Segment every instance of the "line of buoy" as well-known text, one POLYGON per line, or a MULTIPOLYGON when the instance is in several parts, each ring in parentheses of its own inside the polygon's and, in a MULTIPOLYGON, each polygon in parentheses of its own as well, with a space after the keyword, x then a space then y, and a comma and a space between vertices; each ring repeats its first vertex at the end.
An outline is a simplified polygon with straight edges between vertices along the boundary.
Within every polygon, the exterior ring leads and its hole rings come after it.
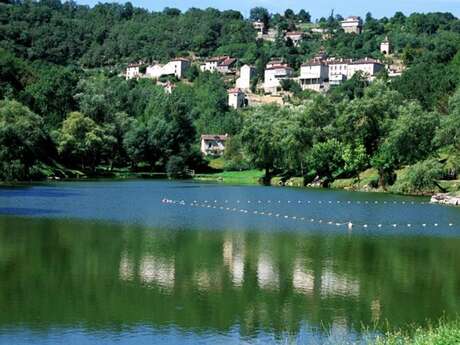
POLYGON ((252 204, 270 204, 273 202, 280 204, 282 203, 293 204, 305 204, 307 205, 316 203, 317 204, 327 204, 331 205, 336 204, 345 204, 352 205, 350 204, 363 205, 361 204, 370 205, 378 205, 382 204, 386 205, 390 204, 397 205, 435 205, 428 201, 399 201, 365 200, 278 200, 274 201, 270 200, 251 200, 243 201, 239 200, 233 201, 227 199, 222 202, 217 200, 204 200, 200 201, 194 200, 194 202, 215 203, 235 203, 239 204, 243 203, 252 204))
MULTIPOLYGON (((398 228, 402 227, 411 228, 419 226, 425 227, 429 226, 440 227, 440 223, 430 223, 432 224, 424 223, 419 224, 409 223, 397 223, 385 224, 381 223, 375 224, 365 224, 353 223, 352 221, 340 222, 336 220, 327 220, 301 217, 290 215, 283 215, 283 214, 257 210, 253 210, 252 213, 256 215, 280 218, 295 220, 305 222, 316 223, 321 224, 334 225, 338 227, 345 226, 350 230, 358 228, 368 229, 372 227, 382 228, 386 226, 394 228, 398 228)), ((200 203, 195 200, 188 204, 183 200, 174 200, 163 198, 162 203, 181 206, 187 206, 218 209, 234 212, 238 212, 246 214, 250 212, 250 210, 244 209, 233 208, 215 205, 210 205, 206 202, 200 203)), ((445 225, 450 228, 454 227, 454 223, 450 222, 445 225)))

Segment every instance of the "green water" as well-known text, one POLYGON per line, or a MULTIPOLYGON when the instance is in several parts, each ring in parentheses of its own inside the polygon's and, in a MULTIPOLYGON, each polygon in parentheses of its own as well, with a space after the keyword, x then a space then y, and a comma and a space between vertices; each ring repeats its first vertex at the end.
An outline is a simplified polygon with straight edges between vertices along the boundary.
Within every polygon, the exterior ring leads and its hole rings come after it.
MULTIPOLYGON (((321 343, 335 338, 358 339, 364 334, 363 327, 376 331, 407 326, 408 323, 423 325, 428 319, 455 318, 460 308, 460 238, 455 235, 456 229, 447 234, 391 233, 333 231, 295 226, 285 221, 261 223, 255 217, 243 218, 232 225, 233 216, 217 218, 215 211, 163 206, 158 199, 166 194, 200 197, 220 194, 228 198, 234 193, 240 199, 262 195, 317 198, 369 198, 369 196, 333 192, 312 194, 304 191, 242 187, 203 186, 197 192, 194 185, 170 184, 162 182, 139 182, 132 184, 73 184, 6 190, 0 196, 0 259, 0 344, 102 344, 111 343, 146 344, 287 343, 321 343), (155 202, 146 203, 139 194, 140 189, 154 198, 155 202), (110 196, 123 191, 125 206, 110 196)), ((432 216, 454 219, 456 210, 427 207, 432 216)), ((372 210, 359 206, 351 216, 365 218, 372 210)), ((386 217, 393 209, 386 207, 373 212, 374 217, 386 217)), ((421 213, 410 206, 405 215, 421 213)), ((324 209, 326 216, 338 212, 324 209)))

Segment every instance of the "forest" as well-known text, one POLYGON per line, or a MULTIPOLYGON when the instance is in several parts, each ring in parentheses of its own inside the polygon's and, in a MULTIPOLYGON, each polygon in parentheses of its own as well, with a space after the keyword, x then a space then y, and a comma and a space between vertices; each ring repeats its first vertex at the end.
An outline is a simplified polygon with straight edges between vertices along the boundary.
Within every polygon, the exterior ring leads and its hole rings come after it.
POLYGON ((102 170, 125 169, 132 171, 164 172, 180 178, 189 168, 199 172, 209 170, 208 163, 199 152, 199 138, 202 133, 229 134, 231 138, 224 158, 226 170, 263 169, 266 173, 265 183, 273 176, 300 176, 308 183, 319 177, 325 186, 339 178, 359 178, 361 172, 371 168, 378 172, 378 179, 370 182, 376 187, 396 186, 399 192, 416 193, 439 188, 438 179, 455 180, 460 167, 460 21, 450 13, 415 13, 407 16, 400 12, 389 18, 374 18, 369 12, 364 19, 363 33, 359 35, 345 33, 340 27, 341 16, 333 13, 327 18, 312 19, 308 9, 274 14, 263 8, 254 8, 247 19, 239 11, 192 8, 183 12, 174 8, 153 12, 127 4, 99 4, 93 7, 79 5, 72 1, 47 0, 35 1, 0 1, 0 180, 10 181, 43 179, 49 177, 97 176, 102 170), (171 57, 184 56, 192 58, 228 55, 238 58, 238 64, 253 64, 258 72, 255 82, 262 81, 265 65, 271 58, 282 58, 295 68, 323 49, 330 56, 349 58, 371 57, 383 59, 378 46, 386 36, 391 40, 394 53, 407 66, 401 76, 390 80, 384 72, 371 85, 359 74, 325 94, 303 91, 292 87, 292 94, 285 106, 272 104, 236 111, 227 106, 227 89, 232 86, 218 73, 201 72, 194 66, 170 95, 150 80, 125 80, 122 73, 127 64, 134 61, 168 61, 171 57), (282 38, 281 31, 318 26, 331 33, 327 40, 314 33, 297 46, 282 38), (273 42, 257 40, 252 20, 262 20, 280 33, 273 42), (397 177, 401 168, 407 169, 403 179, 397 177))

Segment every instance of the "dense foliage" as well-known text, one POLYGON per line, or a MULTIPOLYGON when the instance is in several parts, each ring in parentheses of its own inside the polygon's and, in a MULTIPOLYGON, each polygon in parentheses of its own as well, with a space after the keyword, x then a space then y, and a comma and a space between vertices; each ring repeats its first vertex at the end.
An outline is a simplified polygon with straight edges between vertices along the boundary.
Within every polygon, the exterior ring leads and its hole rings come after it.
MULTIPOLYGON (((99 166, 127 168, 167 172, 172 176, 183 176, 187 169, 201 169, 204 164, 198 148, 200 135, 204 133, 227 134, 232 136, 225 159, 227 169, 261 168, 265 170, 267 180, 276 173, 282 176, 304 176, 306 184, 318 177, 325 184, 341 177, 359 178, 359 173, 371 167, 378 171, 380 178, 375 183, 384 186, 394 183, 398 169, 421 162, 412 169, 406 180, 418 175, 438 177, 436 161, 443 161, 442 177, 455 178, 460 165, 459 123, 460 21, 449 13, 413 14, 407 17, 398 11, 392 18, 377 19, 367 14, 362 35, 347 34, 340 29, 340 15, 320 19, 313 24, 309 13, 303 10, 296 14, 288 9, 282 14, 271 14, 264 8, 252 9, 249 21, 236 11, 203 10, 192 8, 185 12, 170 7, 161 12, 151 12, 125 4, 98 4, 92 8, 58 0, 25 1, 0 2, 0 142, 0 179, 29 179, 44 176, 44 166, 60 166, 95 174, 99 166), (120 75, 127 62, 138 61, 165 61, 175 56, 201 57, 228 54, 256 67, 258 81, 262 80, 265 63, 273 57, 283 58, 295 68, 322 48, 330 56, 349 58, 375 57, 390 63, 404 63, 407 67, 401 77, 390 80, 384 72, 370 85, 360 73, 324 95, 301 91, 295 82, 283 82, 283 88, 291 94, 289 106, 266 105, 236 112, 228 107, 226 90, 235 82, 219 75, 201 71, 194 65, 170 95, 150 79, 126 80, 120 75), (274 42, 257 40, 250 20, 260 20, 279 32, 274 42), (296 47, 282 36, 283 30, 307 30, 307 37, 296 47), (389 57, 382 56, 378 46, 385 36, 389 36, 394 54, 389 57), (308 31, 313 25, 329 32, 327 36, 308 31)), ((427 188, 434 186, 425 179, 427 188)))

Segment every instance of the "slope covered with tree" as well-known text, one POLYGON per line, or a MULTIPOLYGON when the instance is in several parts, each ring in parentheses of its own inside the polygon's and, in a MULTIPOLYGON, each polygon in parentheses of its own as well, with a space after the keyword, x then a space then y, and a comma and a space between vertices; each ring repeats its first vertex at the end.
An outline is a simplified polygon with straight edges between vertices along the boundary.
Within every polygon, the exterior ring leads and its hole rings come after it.
POLYGON ((205 165, 199 153, 198 140, 201 133, 231 134, 232 138, 225 160, 228 169, 255 167, 266 169, 267 175, 302 176, 307 183, 317 176, 327 183, 339 178, 356 178, 365 169, 374 168, 380 176, 375 185, 395 184, 396 171, 409 168, 407 178, 396 182, 399 189, 408 192, 423 190, 429 183, 413 188, 412 180, 431 181, 441 178, 456 178, 460 165, 458 135, 460 60, 460 21, 450 13, 413 14, 408 17, 398 11, 393 17, 376 19, 370 13, 366 16, 362 35, 347 34, 340 27, 341 15, 332 15, 312 23, 310 14, 304 10, 296 13, 288 9, 282 14, 271 14, 263 8, 252 9, 250 19, 244 19, 240 12, 193 8, 184 12, 171 8, 156 13, 124 4, 98 4, 92 8, 58 0, 25 1, 0 1, 0 163, 0 179, 32 179, 51 175, 68 177, 69 171, 82 170, 91 174, 101 166, 173 172, 188 169, 203 169, 205 165), (227 106, 227 89, 232 85, 220 75, 201 72, 195 67, 170 95, 150 80, 126 80, 120 75, 127 63, 135 61, 166 61, 179 55, 191 58, 228 54, 257 67, 257 78, 261 81, 266 63, 273 58, 283 58, 295 68, 316 54, 321 48, 330 56, 349 58, 370 57, 401 61, 407 66, 401 77, 391 80, 383 72, 372 85, 358 75, 323 95, 300 91, 292 85, 282 85, 292 91, 288 107, 264 106, 237 112, 227 106), (258 40, 250 20, 261 20, 279 33, 273 42, 258 40), (283 30, 305 30, 307 37, 297 47, 283 37, 283 30), (385 58, 380 52, 379 44, 387 35, 392 43, 393 55, 385 58), (326 30, 328 36, 309 31, 312 26, 326 30))

